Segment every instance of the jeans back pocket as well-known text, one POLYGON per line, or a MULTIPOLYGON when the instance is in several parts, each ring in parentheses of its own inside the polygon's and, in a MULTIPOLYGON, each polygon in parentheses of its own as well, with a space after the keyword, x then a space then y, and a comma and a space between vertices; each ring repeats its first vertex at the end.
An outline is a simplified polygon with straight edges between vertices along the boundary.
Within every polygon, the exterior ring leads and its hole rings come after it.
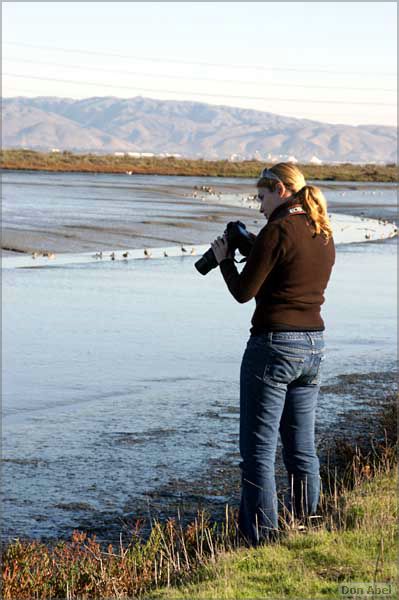
POLYGON ((305 357, 302 355, 288 350, 284 351, 274 349, 270 351, 269 358, 265 368, 263 378, 264 382, 280 387, 285 386, 289 384, 300 376, 302 372, 305 360, 305 357))
POLYGON ((306 375, 308 385, 321 385, 322 378, 323 364, 325 357, 323 353, 312 355, 312 359, 310 365, 308 373, 306 375))

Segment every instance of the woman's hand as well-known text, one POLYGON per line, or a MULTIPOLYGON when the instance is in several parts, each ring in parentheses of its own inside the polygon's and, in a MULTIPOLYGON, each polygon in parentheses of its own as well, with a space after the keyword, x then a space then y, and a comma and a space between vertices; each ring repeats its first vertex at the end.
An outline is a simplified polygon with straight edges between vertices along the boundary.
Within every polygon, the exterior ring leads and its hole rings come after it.
POLYGON ((211 247, 214 253, 217 263, 220 264, 220 262, 226 258, 233 258, 228 248, 227 240, 226 240, 225 236, 221 237, 219 236, 212 244, 211 242, 211 247))

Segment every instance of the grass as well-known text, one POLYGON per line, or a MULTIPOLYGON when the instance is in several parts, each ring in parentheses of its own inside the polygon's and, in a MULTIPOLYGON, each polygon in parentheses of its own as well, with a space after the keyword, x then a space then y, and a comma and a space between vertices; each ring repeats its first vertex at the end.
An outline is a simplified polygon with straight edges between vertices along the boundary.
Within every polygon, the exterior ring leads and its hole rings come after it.
POLYGON ((2 596, 5 600, 52 599, 82 600, 110 598, 214 599, 297 598, 339 598, 339 584, 355 581, 393 583, 397 580, 396 550, 397 528, 397 445, 395 424, 397 417, 396 397, 388 397, 387 403, 382 405, 373 417, 375 425, 367 443, 363 435, 361 446, 353 440, 350 453, 348 440, 345 446, 344 461, 341 456, 324 471, 318 518, 309 520, 302 529, 293 519, 287 519, 276 542, 254 549, 243 548, 236 534, 236 513, 227 507, 224 521, 218 524, 200 512, 194 522, 183 528, 179 520, 170 520, 163 524, 154 522, 149 538, 144 541, 138 530, 134 531, 127 545, 101 547, 94 537, 89 538, 84 532, 75 531, 70 541, 60 541, 51 546, 37 541, 17 540, 4 548, 2 556, 3 579, 2 596))
MULTIPOLYGON (((266 165, 257 161, 251 161, 231 162, 227 160, 218 160, 212 161, 176 158, 172 157, 163 158, 157 157, 134 158, 127 156, 117 157, 113 155, 77 154, 67 151, 56 153, 11 149, 0 151, 0 165, 2 169, 25 170, 39 170, 59 172, 120 173, 170 175, 193 176, 231 177, 244 178, 258 178, 261 167, 266 165)), ((304 164, 299 166, 306 178, 321 181, 382 182, 394 183, 398 181, 398 170, 396 164, 382 165, 369 164, 361 165, 355 165, 347 163, 336 165, 314 165, 304 164)))
POLYGON ((147 595, 146 598, 206 599, 304 598, 340 598, 339 585, 348 582, 375 582, 384 583, 397 581, 397 559, 396 536, 397 530, 396 473, 378 474, 370 481, 363 481, 358 487, 340 496, 342 524, 331 527, 326 523, 319 529, 303 533, 293 531, 281 542, 254 549, 241 549, 221 555, 216 562, 200 572, 196 581, 177 587, 164 588, 147 595))

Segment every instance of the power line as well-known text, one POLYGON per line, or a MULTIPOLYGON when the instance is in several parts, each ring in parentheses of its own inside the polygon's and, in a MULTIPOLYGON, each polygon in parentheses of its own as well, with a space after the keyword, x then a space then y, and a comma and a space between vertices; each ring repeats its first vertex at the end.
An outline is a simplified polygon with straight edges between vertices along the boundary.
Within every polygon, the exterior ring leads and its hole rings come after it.
POLYGON ((268 101, 291 102, 321 104, 331 104, 354 105, 358 106, 362 105, 377 106, 396 106, 396 103, 370 102, 352 102, 337 100, 323 100, 292 98, 270 98, 261 97, 237 95, 216 94, 201 92, 177 90, 166 90, 150 88, 134 87, 119 85, 107 84, 103 82, 92 82, 53 78, 42 77, 23 74, 3 73, 3 76, 7 76, 17 78, 38 80, 47 81, 52 81, 62 83, 67 83, 75 85, 81 85, 115 89, 122 89, 134 91, 175 94, 185 94, 206 97, 214 97, 234 99, 257 100, 268 101))
POLYGON ((143 73, 129 70, 109 69, 102 67, 94 67, 90 65, 78 65, 27 59, 11 58, 3 58, 3 62, 17 62, 33 64, 44 65, 82 70, 88 70, 92 71, 117 73, 127 75, 147 77, 157 77, 167 79, 181 80, 186 81, 190 80, 197 81, 203 81, 223 83, 230 83, 248 85, 270 85, 274 87, 284 87, 306 89, 329 89, 336 90, 343 89, 349 91, 367 91, 390 92, 396 92, 396 88, 377 88, 337 86, 319 85, 293 84, 286 82, 275 82, 255 81, 237 80, 213 78, 199 77, 190 77, 152 73, 143 73))
MULTIPOLYGON (((297 72, 320 73, 355 75, 368 75, 370 71, 364 72, 343 71, 339 69, 301 68, 293 67, 269 67, 264 65, 246 64, 240 64, 214 63, 198 61, 187 61, 179 59, 169 58, 147 57, 132 55, 128 55, 112 52, 107 53, 98 51, 79 49, 64 48, 23 43, 17 42, 3 42, 4 45, 9 45, 19 47, 32 48, 57 51, 68 53, 73 53, 131 59, 148 62, 167 63, 204 66, 209 67, 218 67, 236 69, 251 69, 263 71, 278 71, 297 72)), ((383 73, 379 72, 377 75, 387 77, 397 77, 396 73, 383 73)))

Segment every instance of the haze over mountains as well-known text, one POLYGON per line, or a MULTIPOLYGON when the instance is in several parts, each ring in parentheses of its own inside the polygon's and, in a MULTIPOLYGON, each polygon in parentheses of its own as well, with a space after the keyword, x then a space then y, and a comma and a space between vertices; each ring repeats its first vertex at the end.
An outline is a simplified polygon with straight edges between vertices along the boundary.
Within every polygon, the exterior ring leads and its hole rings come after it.
POLYGON ((315 156, 325 162, 397 162, 397 127, 377 125, 350 126, 329 124, 311 120, 286 117, 254 110, 211 105, 197 102, 156 100, 139 97, 124 99, 113 97, 94 97, 81 100, 54 97, 18 98, 3 99, 2 126, 3 148, 29 148, 47 151, 54 148, 79 152, 126 152, 171 153, 194 158, 250 158, 255 157, 264 160, 273 155, 295 156, 299 161, 309 161, 315 156))

